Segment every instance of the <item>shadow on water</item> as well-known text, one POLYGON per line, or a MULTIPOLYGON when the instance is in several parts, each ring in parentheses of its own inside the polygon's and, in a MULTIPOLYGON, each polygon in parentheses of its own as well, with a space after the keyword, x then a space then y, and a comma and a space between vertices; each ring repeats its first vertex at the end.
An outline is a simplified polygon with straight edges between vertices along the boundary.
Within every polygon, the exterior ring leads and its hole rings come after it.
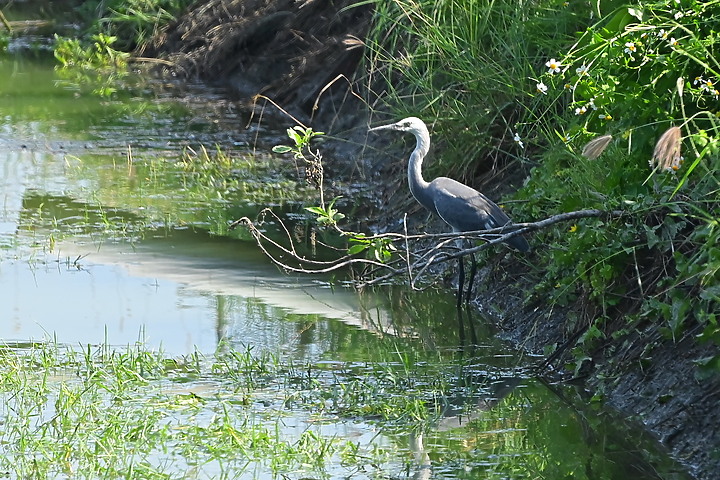
POLYGON ((685 478, 658 448, 610 412, 587 403, 577 392, 542 383, 527 372, 534 361, 497 340, 490 324, 473 312, 456 310, 451 293, 440 291, 413 292, 402 286, 357 291, 337 286, 331 278, 290 276, 271 265, 243 232, 229 236, 226 227, 229 220, 254 213, 269 203, 294 218, 300 236, 308 228, 301 209, 308 194, 270 154, 254 155, 217 124, 240 124, 238 111, 211 91, 197 90, 188 102, 146 87, 147 97, 102 102, 55 87, 53 70, 46 64, 18 61, 0 63, 0 73, 17 81, 0 84, 0 166, 3 200, 0 221, 0 339, 19 348, 51 337, 62 343, 128 345, 139 340, 174 356, 230 348, 273 352, 289 365, 303 365, 303 375, 276 388, 283 396, 283 427, 314 424, 334 438, 362 442, 376 453, 390 452, 389 469, 355 472, 355 478, 524 478, 625 479, 685 478), (227 155, 187 155, 186 146, 197 154, 204 143, 219 143, 227 155), (332 418, 308 419, 315 410, 336 412, 332 418), (208 107, 215 115, 228 114, 217 122, 207 121, 208 107))

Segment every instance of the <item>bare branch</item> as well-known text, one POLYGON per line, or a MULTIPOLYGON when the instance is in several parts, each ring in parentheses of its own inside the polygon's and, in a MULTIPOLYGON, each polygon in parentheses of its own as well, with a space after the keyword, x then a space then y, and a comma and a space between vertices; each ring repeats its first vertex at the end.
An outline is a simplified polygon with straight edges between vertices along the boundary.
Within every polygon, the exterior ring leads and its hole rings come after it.
POLYGON ((543 229, 559 223, 584 218, 600 217, 613 218, 622 216, 624 211, 583 210, 559 214, 534 222, 509 224, 503 227, 479 231, 452 233, 407 235, 407 217, 403 218, 404 234, 394 233, 387 233, 369 236, 344 231, 336 226, 334 228, 340 235, 365 241, 389 239, 393 242, 400 241, 404 242, 404 256, 385 263, 355 255, 344 255, 330 261, 320 261, 304 257, 298 253, 289 230, 282 220, 269 209, 264 209, 258 216, 261 220, 256 224, 246 216, 231 223, 229 228, 233 229, 241 225, 247 228, 264 254, 274 263, 285 270, 305 274, 322 274, 357 265, 371 268, 363 273, 361 277, 353 282, 358 287, 388 282, 399 275, 405 274, 412 288, 417 290, 416 283, 425 276, 431 266, 443 263, 484 250, 519 235, 543 229), (265 215, 271 215, 279 225, 290 246, 285 246, 270 237, 257 227, 263 223, 265 215), (470 248, 460 249, 454 245, 458 239, 463 240, 480 240, 486 242, 470 248), (413 252, 410 243, 421 241, 432 240, 436 242, 430 247, 413 252), (275 249, 290 260, 279 258, 269 250, 275 249), (398 269, 398 263, 405 264, 398 269), (289 262, 298 264, 292 266, 289 262))

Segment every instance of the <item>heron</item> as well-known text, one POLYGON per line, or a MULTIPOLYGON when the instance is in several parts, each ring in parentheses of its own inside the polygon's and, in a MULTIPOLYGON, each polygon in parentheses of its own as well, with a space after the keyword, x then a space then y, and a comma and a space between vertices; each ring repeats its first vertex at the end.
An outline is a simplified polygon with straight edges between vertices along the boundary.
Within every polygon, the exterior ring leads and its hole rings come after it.
MULTIPOLYGON (((512 221, 500 207, 480 192, 451 178, 439 177, 429 182, 424 179, 422 173, 422 163, 430 148, 430 136, 426 125, 420 118, 410 117, 391 124, 371 128, 370 131, 393 130, 412 133, 416 139, 416 146, 409 158, 408 169, 408 181, 410 190, 414 198, 424 207, 441 218, 455 233, 483 230, 508 226, 512 221)), ((461 308, 465 277, 463 256, 458 258, 459 277, 458 281, 457 306, 461 308)), ((528 252, 530 247, 527 241, 521 236, 514 236, 504 242, 521 252, 528 252)), ((475 256, 471 254, 471 268, 469 284, 464 301, 469 303, 473 283, 477 268, 475 256)), ((458 248, 462 249, 463 241, 457 240, 458 248)))

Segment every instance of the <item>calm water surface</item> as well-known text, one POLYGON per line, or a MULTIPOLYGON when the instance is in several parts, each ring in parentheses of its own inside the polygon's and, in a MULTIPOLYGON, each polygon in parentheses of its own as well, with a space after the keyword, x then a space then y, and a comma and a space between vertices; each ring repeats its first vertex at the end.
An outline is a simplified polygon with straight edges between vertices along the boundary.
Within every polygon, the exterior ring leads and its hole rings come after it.
MULTIPOLYGON (((374 368, 411 355, 420 369, 437 369, 435 375, 456 384, 456 396, 443 399, 445 415, 427 432, 399 436, 363 419, 337 419, 317 427, 325 433, 365 445, 401 445, 382 478, 525 478, 626 479, 685 478, 655 445, 608 412, 589 407, 571 390, 551 388, 522 373, 530 361, 494 339, 491 330, 481 318, 456 318, 451 294, 440 292, 413 293, 397 288, 361 293, 329 285, 327 279, 285 275, 272 266, 243 232, 227 233, 227 222, 270 205, 287 214, 300 213, 307 190, 284 173, 288 165, 252 148, 255 130, 245 130, 248 117, 212 90, 197 88, 184 92, 147 88, 108 101, 59 84, 50 61, 4 56, 0 61, 0 339, 8 344, 55 339, 60 343, 128 345, 138 341, 172 355, 214 352, 221 340, 235 346, 270 351, 292 361, 306 362, 327 368, 374 368), (227 186, 201 152, 204 144, 212 157, 216 145, 235 160, 227 186)), ((295 409, 284 422, 288 435, 310 421, 302 409, 295 409)), ((328 467, 327 479, 349 475, 338 465, 328 467)), ((249 469, 243 478, 270 478, 262 468, 249 469)), ((378 477, 356 471, 351 478, 378 477)))

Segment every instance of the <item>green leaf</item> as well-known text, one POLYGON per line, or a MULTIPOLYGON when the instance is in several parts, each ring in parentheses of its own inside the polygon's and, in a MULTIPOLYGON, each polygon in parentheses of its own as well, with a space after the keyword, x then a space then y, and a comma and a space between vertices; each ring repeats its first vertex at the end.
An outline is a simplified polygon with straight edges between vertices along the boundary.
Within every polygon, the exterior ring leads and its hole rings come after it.
POLYGON ((287 153, 293 150, 291 147, 284 145, 277 145, 272 148, 272 152, 282 154, 287 153))
POLYGON ((304 142, 302 137, 292 129, 288 129, 287 131, 289 138, 293 140, 295 144, 295 145, 299 147, 303 145, 304 142))
POLYGON ((312 213, 314 213, 321 216, 328 216, 326 211, 320 207, 316 206, 312 207, 305 207, 306 210, 312 213))
POLYGON ((353 255, 364 251, 370 246, 366 244, 355 244, 348 249, 347 252, 349 255, 353 255))

